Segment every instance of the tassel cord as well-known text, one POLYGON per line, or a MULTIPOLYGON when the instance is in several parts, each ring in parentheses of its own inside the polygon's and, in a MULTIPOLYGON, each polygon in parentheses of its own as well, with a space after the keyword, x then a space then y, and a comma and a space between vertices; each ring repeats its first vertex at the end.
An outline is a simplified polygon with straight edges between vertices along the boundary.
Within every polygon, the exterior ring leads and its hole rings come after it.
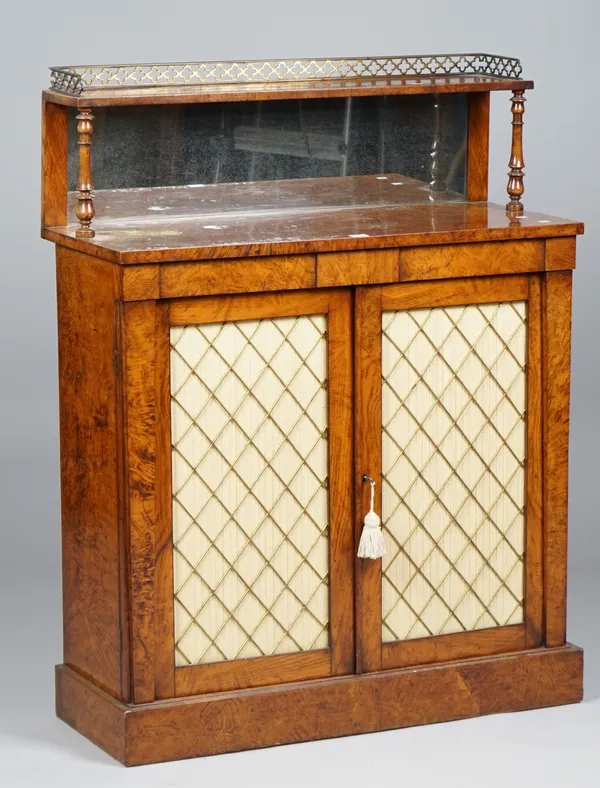
POLYGON ((366 558, 375 560, 385 555, 386 551, 381 528, 381 520, 374 510, 374 493, 375 481, 365 476, 363 481, 367 481, 371 484, 370 507, 369 511, 365 517, 357 554, 361 558, 366 558))

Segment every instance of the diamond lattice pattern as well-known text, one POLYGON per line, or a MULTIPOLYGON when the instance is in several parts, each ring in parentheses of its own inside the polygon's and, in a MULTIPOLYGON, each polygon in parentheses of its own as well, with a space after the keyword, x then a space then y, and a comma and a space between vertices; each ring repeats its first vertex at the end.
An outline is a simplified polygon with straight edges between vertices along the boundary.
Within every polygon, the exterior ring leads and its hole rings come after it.
POLYGON ((326 346, 326 317, 322 315, 186 326, 171 329, 171 360, 174 578, 176 662, 179 666, 310 650, 329 647, 328 544, 326 346))
POLYGON ((383 457, 382 511, 388 552, 383 560, 382 615, 382 640, 386 642, 474 630, 523 622, 524 581, 524 516, 526 303, 515 302, 390 312, 383 313, 382 451, 383 457))

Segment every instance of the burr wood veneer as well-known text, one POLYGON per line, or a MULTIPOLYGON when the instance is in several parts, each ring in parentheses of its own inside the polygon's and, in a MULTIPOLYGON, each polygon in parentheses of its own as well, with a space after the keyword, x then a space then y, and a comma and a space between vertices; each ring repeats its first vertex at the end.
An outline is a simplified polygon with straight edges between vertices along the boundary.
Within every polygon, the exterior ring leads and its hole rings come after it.
MULTIPOLYGON (((469 55, 425 57, 427 76, 408 72, 413 59, 283 62, 261 84, 254 64, 198 64, 156 67, 56 69, 43 99, 42 236, 56 244, 59 352, 64 628, 64 662, 56 671, 57 715, 120 761, 133 765, 575 702, 582 697, 582 651, 566 642, 567 484, 572 270, 580 224, 523 209, 523 101, 532 84, 521 79, 518 60, 469 55), (186 105, 246 101, 248 106, 201 127, 203 155, 214 156, 214 183, 160 183, 92 192, 95 138, 107 131, 110 111, 94 129, 93 107, 177 106, 177 111, 143 116, 158 120, 148 139, 194 134, 186 105), (512 90, 513 129, 508 207, 487 202, 490 91, 512 90), (383 518, 384 560, 358 559, 355 554, 370 500, 364 473, 375 480, 375 509, 383 518), (413 101, 416 94, 431 103, 409 105, 427 125, 390 144, 385 96, 413 101), (76 193, 68 191, 68 124, 79 141, 76 193), (175 82, 137 88, 132 79, 154 79, 162 68, 175 82), (226 182, 225 164, 248 173, 244 182, 226 182), (259 104, 285 99, 280 115, 261 111, 259 104), (442 111, 439 97, 462 93, 461 102, 442 111), (366 76, 323 77, 349 67, 366 76), (368 99, 355 116, 357 96, 368 99)), ((157 177, 178 172, 172 147, 163 151, 157 177)), ((108 176, 132 170, 105 160, 108 176)))

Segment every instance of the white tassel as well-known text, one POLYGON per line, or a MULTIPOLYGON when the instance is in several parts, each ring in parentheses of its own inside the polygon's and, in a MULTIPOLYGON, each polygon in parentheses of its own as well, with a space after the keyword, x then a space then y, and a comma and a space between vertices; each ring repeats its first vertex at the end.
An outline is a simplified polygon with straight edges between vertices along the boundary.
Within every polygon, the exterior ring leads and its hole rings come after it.
POLYGON ((364 525, 360 540, 357 554, 359 558, 377 559, 382 557, 386 552, 381 526, 381 520, 374 510, 374 490, 375 482, 366 476, 364 481, 369 481, 371 485, 371 494, 370 509, 364 519, 364 525))

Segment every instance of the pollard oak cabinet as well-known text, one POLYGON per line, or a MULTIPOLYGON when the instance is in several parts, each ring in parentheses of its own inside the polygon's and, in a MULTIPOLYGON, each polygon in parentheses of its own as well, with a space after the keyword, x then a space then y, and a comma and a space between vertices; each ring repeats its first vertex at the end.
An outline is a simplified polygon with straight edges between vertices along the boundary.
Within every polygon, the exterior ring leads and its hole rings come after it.
POLYGON ((579 701, 582 694, 582 651, 565 640, 571 279, 580 224, 523 209, 523 114, 527 89, 519 61, 485 54, 398 58, 55 68, 43 100, 42 236, 56 244, 59 342, 64 626, 64 664, 57 667, 57 714, 124 764, 133 765, 579 701), (511 90, 512 136, 507 206, 487 202, 490 95, 511 90), (361 537, 378 545, 365 559, 361 537))

